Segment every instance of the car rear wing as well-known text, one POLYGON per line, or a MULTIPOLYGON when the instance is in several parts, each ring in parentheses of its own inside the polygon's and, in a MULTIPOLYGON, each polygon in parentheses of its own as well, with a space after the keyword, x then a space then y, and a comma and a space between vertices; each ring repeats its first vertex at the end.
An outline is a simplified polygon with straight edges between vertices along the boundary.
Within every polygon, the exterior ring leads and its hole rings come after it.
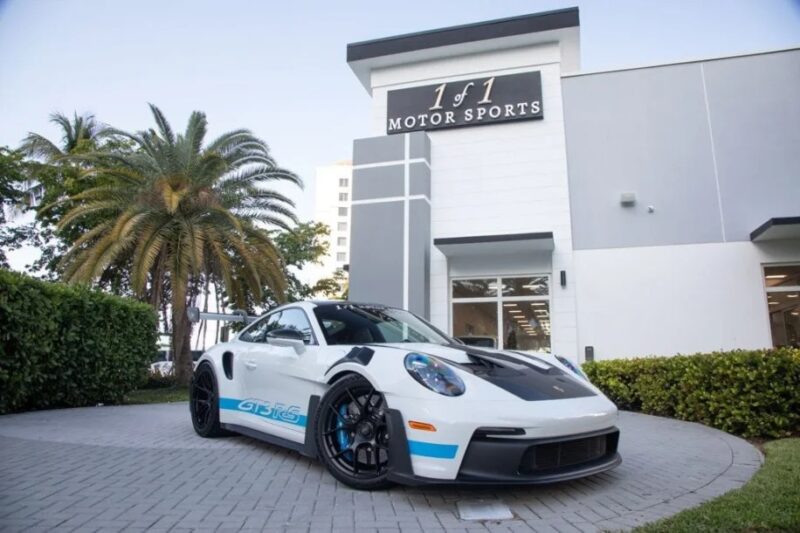
POLYGON ((218 313, 204 312, 200 311, 198 307, 189 307, 187 310, 187 314, 190 321, 194 323, 204 320, 232 322, 242 322, 246 325, 251 323, 260 317, 247 315, 246 311, 238 310, 234 310, 233 313, 218 313))

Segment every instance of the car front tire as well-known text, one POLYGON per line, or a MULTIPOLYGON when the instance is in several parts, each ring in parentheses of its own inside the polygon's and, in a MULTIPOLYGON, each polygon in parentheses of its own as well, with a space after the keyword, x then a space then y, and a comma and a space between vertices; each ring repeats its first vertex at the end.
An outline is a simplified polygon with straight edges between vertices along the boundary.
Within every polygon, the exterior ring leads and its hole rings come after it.
POLYGON ((360 375, 353 374, 336 381, 323 397, 317 410, 315 424, 317 449, 321 459, 333 476, 339 481, 357 490, 375 490, 387 488, 394 484, 388 480, 389 455, 385 399, 381 393, 375 390, 369 381, 360 375))

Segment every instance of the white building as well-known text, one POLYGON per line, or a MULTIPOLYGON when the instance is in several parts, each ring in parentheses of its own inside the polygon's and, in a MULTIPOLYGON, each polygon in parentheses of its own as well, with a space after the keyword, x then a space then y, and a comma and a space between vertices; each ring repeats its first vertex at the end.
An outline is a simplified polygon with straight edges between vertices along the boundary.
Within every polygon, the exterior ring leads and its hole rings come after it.
POLYGON ((800 98, 800 49, 601 72, 580 72, 579 10, 574 8, 349 44, 348 64, 371 97, 374 136, 354 141, 350 298, 409 308, 455 336, 490 338, 501 348, 548 350, 581 360, 800 344, 800 98))
POLYGON ((352 164, 350 160, 337 162, 332 165, 317 167, 315 183, 314 221, 326 224, 331 230, 328 242, 329 246, 329 253, 323 259, 323 266, 312 269, 316 279, 331 277, 337 269, 344 269, 350 259, 351 188, 352 184, 352 164))

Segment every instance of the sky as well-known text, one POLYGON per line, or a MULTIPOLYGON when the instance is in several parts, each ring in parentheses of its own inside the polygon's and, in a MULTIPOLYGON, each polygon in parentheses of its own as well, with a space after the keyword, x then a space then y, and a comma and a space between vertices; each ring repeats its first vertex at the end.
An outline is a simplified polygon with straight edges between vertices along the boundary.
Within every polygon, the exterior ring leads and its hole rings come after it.
POLYGON ((303 220, 312 217, 314 168, 351 157, 352 139, 370 136, 369 96, 345 63, 346 43, 573 6, 580 7, 582 71, 592 71, 800 46, 800 0, 550 0, 454 1, 404 0, 399 2, 194 0, 190 1, 140 0, 0 0, 0 144, 16 147, 29 130, 55 138, 57 131, 47 122, 50 112, 92 112, 101 121, 122 129, 137 130, 152 126, 147 103, 152 102, 162 109, 176 130, 181 130, 193 109, 207 112, 211 137, 242 126, 266 140, 279 164, 300 174, 306 183, 306 191, 291 191, 303 220))

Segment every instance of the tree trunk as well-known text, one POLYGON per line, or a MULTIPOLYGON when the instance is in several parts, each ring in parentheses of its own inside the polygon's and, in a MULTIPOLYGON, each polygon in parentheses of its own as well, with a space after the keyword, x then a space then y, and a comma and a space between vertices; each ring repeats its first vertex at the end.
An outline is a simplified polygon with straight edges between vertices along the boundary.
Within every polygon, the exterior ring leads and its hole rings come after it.
POLYGON ((187 316, 187 306, 185 290, 181 290, 177 287, 173 287, 172 296, 172 346, 174 362, 173 362, 176 381, 178 386, 188 386, 193 372, 190 341, 192 329, 192 325, 187 316))

